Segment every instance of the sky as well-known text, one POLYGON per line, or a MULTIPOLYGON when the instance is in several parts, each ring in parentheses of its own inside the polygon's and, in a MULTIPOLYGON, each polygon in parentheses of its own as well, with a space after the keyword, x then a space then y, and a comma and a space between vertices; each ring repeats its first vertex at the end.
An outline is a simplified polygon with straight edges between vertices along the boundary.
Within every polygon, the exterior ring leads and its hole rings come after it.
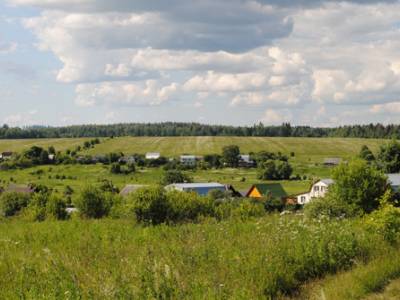
POLYGON ((58 126, 93 123, 102 124, 126 122, 157 122, 168 121, 239 125, 250 125, 261 122, 267 125, 278 125, 286 121, 294 125, 327 126, 374 123, 400 123, 400 2, 396 0, 379 1, 369 0, 336 1, 332 0, 57 0, 0 0, 0 122, 13 126, 42 125, 58 126))

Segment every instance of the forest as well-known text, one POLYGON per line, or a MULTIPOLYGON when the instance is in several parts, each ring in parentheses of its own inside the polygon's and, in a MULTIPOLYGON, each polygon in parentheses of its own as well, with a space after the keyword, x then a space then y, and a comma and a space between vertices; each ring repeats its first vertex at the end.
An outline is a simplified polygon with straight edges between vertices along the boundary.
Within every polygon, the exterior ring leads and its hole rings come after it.
POLYGON ((163 123, 135 123, 100 125, 78 125, 62 127, 56 127, 34 126, 19 128, 21 127, 11 127, 5 124, 0 129, 0 139, 57 138, 100 137, 139 136, 156 136, 160 137, 177 136, 232 136, 255 137, 346 137, 369 138, 400 138, 400 125, 385 125, 381 124, 355 125, 342 126, 334 128, 322 127, 298 126, 293 126, 289 123, 284 123, 279 126, 267 126, 261 123, 250 126, 241 126, 211 125, 196 123, 187 123, 165 122, 163 123))

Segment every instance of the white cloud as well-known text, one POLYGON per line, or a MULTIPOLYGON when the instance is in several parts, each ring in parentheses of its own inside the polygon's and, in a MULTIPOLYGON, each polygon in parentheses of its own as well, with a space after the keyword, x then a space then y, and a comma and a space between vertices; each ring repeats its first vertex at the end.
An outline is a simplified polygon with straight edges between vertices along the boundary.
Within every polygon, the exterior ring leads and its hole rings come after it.
POLYGON ((279 112, 275 110, 271 109, 267 109, 264 114, 264 115, 260 121, 266 125, 279 125, 283 123, 283 122, 287 122, 291 121, 292 117, 291 113, 287 111, 283 112, 279 112))
POLYGON ((17 43, 13 42, 1 42, 0 40, 0 54, 8 54, 13 52, 17 50, 17 43))
POLYGON ((400 114, 400 102, 390 102, 392 103, 378 104, 374 105, 370 108, 370 112, 375 113, 373 114, 381 113, 400 114))

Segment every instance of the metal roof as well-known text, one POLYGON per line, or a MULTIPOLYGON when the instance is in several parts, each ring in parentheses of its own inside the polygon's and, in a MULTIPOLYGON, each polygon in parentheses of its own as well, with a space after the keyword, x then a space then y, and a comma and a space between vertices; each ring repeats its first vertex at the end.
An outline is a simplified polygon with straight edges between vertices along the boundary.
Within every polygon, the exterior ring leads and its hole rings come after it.
POLYGON ((332 179, 326 178, 328 179, 322 179, 318 181, 321 182, 329 186, 330 185, 334 183, 334 180, 332 179))
POLYGON ((388 182, 389 180, 390 185, 395 186, 400 186, 400 174, 386 174, 388 178, 388 182))
POLYGON ((225 185, 218 183, 177 183, 169 185, 177 188, 212 188, 221 187, 225 187, 225 185))

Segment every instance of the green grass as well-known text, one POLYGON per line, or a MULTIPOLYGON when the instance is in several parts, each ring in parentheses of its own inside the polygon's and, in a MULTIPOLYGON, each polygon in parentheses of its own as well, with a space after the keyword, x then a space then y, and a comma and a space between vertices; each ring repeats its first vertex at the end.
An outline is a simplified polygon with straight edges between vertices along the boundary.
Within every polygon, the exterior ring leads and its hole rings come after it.
MULTIPOLYGON (((6 186, 11 182, 10 179, 19 184, 26 184, 31 183, 42 184, 53 188, 62 193, 67 185, 71 186, 78 193, 85 184, 97 184, 104 179, 111 180, 117 187, 121 189, 127 184, 143 184, 150 185, 157 184, 161 181, 163 174, 163 169, 155 168, 138 169, 135 173, 128 175, 119 175, 111 174, 108 166, 98 165, 64 165, 42 166, 19 170, 0 171, 0 185, 6 186), (68 177, 66 179, 56 179, 56 175, 68 177), (37 175, 38 169, 43 174, 37 175)), ((240 191, 247 191, 252 184, 260 182, 257 178, 257 170, 253 169, 219 169, 215 170, 199 170, 186 172, 197 182, 219 182, 225 184, 230 184, 240 191)), ((287 195, 296 194, 308 190, 311 182, 307 181, 279 181, 287 195)))
POLYGON ((299 161, 306 162, 310 161, 315 162, 322 162, 324 158, 333 156, 338 157, 348 158, 358 153, 362 145, 367 144, 373 151, 377 151, 379 147, 386 140, 370 139, 330 138, 281 138, 259 137, 118 137, 120 138, 109 139, 87 152, 92 154, 112 152, 135 153, 143 153, 157 151, 166 156, 177 156, 181 154, 188 153, 200 155, 216 153, 220 153, 223 146, 234 144, 239 146, 242 153, 255 152, 262 151, 281 152, 288 155, 293 151, 299 161))
POLYGON ((16 152, 20 152, 24 150, 28 149, 33 146, 38 146, 46 148, 50 146, 54 146, 58 151, 64 151, 68 149, 73 149, 77 146, 82 146, 85 141, 91 139, 83 138, 65 138, 61 139, 32 139, 0 140, 0 152, 9 151, 16 152))
POLYGON ((83 221, 77 220, 62 222, 27 223, 16 219, 0 223, 0 299, 56 299, 60 298, 79 299, 270 299, 277 295, 294 291, 303 283, 311 279, 348 268, 377 254, 389 251, 391 247, 374 235, 368 235, 350 221, 323 223, 308 223, 298 216, 281 217, 273 215, 263 218, 242 222, 235 220, 219 223, 188 224, 179 226, 160 226, 143 228, 128 221, 118 220, 83 221))

